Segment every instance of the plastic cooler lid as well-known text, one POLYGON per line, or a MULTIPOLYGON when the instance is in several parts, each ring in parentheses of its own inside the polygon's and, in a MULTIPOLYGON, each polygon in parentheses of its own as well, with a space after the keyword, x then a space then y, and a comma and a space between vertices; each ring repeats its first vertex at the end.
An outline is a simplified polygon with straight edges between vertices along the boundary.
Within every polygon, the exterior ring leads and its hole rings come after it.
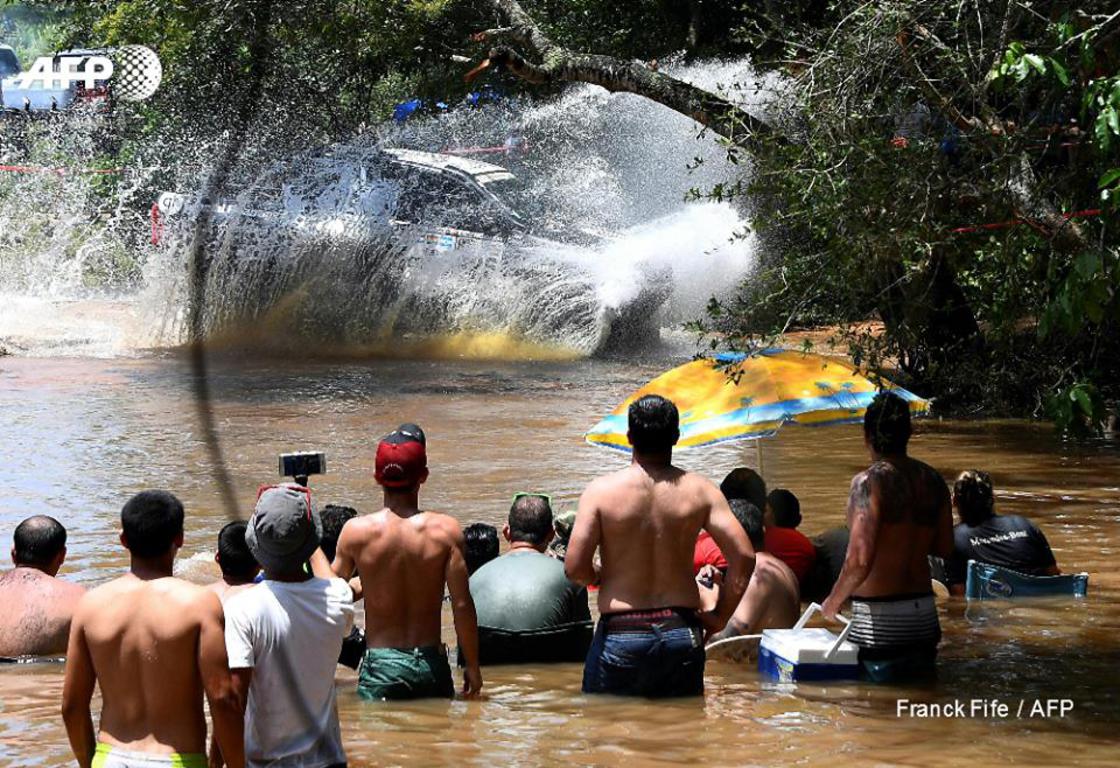
POLYGON ((796 664, 812 663, 817 664, 854 665, 858 663, 858 646, 845 640, 831 657, 826 658, 826 654, 835 642, 838 636, 825 628, 804 628, 799 630, 793 629, 764 629, 761 647, 782 658, 796 664))

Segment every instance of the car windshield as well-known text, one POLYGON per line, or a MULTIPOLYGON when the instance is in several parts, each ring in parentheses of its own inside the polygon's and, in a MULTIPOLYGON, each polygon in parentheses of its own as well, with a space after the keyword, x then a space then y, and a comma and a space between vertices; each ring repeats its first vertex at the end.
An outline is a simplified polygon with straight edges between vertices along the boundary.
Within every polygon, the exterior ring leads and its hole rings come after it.
POLYGON ((472 181, 451 173, 430 170, 408 169, 399 176, 400 193, 394 217, 404 221, 483 232, 487 234, 505 234, 519 225, 516 219, 498 202, 472 181))

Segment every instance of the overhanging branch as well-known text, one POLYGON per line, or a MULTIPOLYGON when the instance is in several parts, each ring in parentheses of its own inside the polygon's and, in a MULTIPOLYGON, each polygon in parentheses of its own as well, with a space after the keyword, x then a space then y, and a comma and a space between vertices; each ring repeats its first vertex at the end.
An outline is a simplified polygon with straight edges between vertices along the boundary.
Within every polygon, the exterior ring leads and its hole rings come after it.
MULTIPOLYGON (((655 70, 641 63, 603 55, 572 52, 556 44, 545 34, 516 0, 491 0, 491 4, 507 23, 501 30, 503 38, 519 41, 524 50, 540 62, 531 61, 509 45, 496 46, 490 50, 488 59, 468 74, 469 80, 489 66, 501 66, 520 79, 539 85, 561 82, 581 82, 600 86, 611 92, 625 92, 642 96, 689 117, 737 145, 750 147, 758 134, 775 134, 773 128, 738 105, 716 94, 655 70)), ((495 36, 483 32, 477 39, 488 40, 495 36)))

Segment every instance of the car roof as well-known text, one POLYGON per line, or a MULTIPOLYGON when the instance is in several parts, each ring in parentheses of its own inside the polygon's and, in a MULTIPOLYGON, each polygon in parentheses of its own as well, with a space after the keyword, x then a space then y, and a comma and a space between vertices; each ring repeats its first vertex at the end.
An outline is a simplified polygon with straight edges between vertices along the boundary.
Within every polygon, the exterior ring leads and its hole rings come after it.
POLYGON ((478 160, 452 155, 397 148, 386 148, 383 152, 405 164, 435 170, 453 169, 470 175, 479 183, 484 185, 494 182, 513 179, 514 175, 505 168, 478 160))

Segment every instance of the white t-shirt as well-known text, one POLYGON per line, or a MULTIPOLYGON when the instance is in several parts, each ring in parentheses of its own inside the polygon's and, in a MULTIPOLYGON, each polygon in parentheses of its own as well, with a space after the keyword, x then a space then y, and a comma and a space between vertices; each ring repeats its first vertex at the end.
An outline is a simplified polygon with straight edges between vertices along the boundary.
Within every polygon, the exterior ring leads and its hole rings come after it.
POLYGON ((265 581, 232 597, 224 606, 226 621, 225 636, 230 669, 254 668, 248 695, 245 735, 246 763, 252 768, 317 768, 345 762, 335 697, 335 669, 343 639, 348 634, 353 618, 352 591, 343 579, 312 579, 296 583, 265 581))

